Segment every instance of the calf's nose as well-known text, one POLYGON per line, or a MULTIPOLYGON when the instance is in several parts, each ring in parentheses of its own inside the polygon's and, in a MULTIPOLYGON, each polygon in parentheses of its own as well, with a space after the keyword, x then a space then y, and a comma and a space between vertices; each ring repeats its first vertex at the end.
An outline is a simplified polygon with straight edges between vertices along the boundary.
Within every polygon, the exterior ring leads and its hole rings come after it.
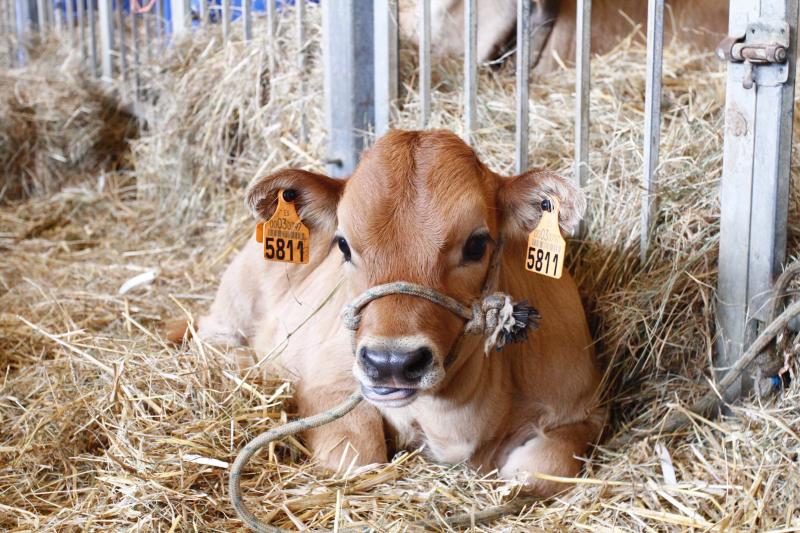
POLYGON ((399 384, 416 384, 429 368, 433 360, 432 350, 423 346, 408 352, 398 351, 375 350, 363 346, 359 353, 360 362, 364 371, 370 379, 377 383, 393 380, 399 384))

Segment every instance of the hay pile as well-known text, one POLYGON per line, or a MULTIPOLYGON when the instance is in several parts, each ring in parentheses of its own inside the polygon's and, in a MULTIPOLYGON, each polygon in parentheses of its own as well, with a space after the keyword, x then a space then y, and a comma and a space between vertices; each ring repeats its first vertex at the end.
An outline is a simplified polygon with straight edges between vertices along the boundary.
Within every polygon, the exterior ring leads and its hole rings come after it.
POLYGON ((43 44, 38 57, 29 68, 0 71, 0 204, 36 195, 53 193, 65 184, 77 180, 85 180, 85 176, 125 166, 128 140, 136 134, 131 114, 121 108, 115 98, 90 82, 75 53, 57 54, 60 44, 56 38, 43 44))
MULTIPOLYGON (((321 71, 316 49, 308 77, 310 144, 300 143, 295 62, 281 63, 269 73, 268 42, 221 46, 218 33, 208 32, 202 40, 181 44, 147 69, 148 92, 159 97, 146 112, 150 128, 132 143, 132 169, 109 174, 99 188, 93 175, 50 196, 41 196, 0 211, 0 365, 0 529, 12 531, 132 530, 229 531, 240 527, 226 498, 227 466, 248 438, 293 416, 289 388, 264 376, 242 376, 218 348, 193 341, 181 348, 165 345, 158 336, 159 321, 186 313, 201 313, 209 304, 222 270, 253 227, 241 201, 243 183, 263 171, 291 164, 319 170, 325 142, 321 106, 321 71), (124 281, 153 270, 156 280, 119 295, 124 281)), ((586 239, 572 244, 572 269, 579 279, 608 376, 615 414, 613 432, 639 431, 644 437, 620 449, 597 448, 579 485, 555 500, 476 530, 493 530, 800 529, 800 406, 800 387, 795 384, 773 404, 743 403, 725 420, 695 419, 685 435, 643 438, 673 411, 682 410, 706 389, 712 351, 722 136, 723 75, 714 60, 670 47, 665 62, 662 192, 652 258, 642 266, 637 260, 644 80, 644 48, 632 41, 594 62, 592 175, 586 239)), ((243 482, 250 504, 279 526, 329 529, 359 524, 379 530, 402 530, 421 517, 436 525, 444 514, 481 509, 507 499, 517 488, 492 476, 477 476, 464 467, 434 465, 414 453, 399 454, 390 464, 324 478, 312 468, 302 442, 289 440, 250 463, 254 475, 243 482)), ((571 165, 573 72, 565 70, 532 85, 531 162, 569 174, 571 165)), ((513 162, 513 78, 511 66, 482 70, 478 150, 494 169, 509 173, 513 162)), ((438 64, 433 124, 460 131, 460 67, 453 61, 438 64)), ((415 127, 417 100, 409 89, 397 117, 399 127, 415 127)), ((280 23, 280 57, 296 57, 291 17, 280 23)), ((792 192, 790 251, 798 254, 798 192, 792 192)), ((412 52, 404 51, 405 81, 411 83, 412 52)))

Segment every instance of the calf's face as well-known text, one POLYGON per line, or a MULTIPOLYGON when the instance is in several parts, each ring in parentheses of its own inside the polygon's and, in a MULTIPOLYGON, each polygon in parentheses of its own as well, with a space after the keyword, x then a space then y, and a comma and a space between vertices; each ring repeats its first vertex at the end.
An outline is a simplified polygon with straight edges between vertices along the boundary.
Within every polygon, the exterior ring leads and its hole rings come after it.
MULTIPOLYGON (((274 209, 277 190, 290 187, 298 192, 297 203, 302 217, 313 233, 329 234, 332 253, 340 254, 349 292, 354 296, 379 284, 402 281, 420 284, 468 304, 481 296, 492 255, 502 234, 505 240, 525 239, 541 218, 542 199, 557 197, 561 204, 560 223, 568 232, 577 224, 584 206, 582 194, 565 180, 547 172, 531 172, 512 178, 502 178, 486 168, 471 149, 452 133, 438 131, 418 132, 392 131, 366 152, 360 164, 349 180, 339 181, 302 171, 284 171, 256 181, 248 190, 248 202, 260 218, 268 219, 274 209)), ((434 393, 445 377, 449 363, 457 356, 453 350, 464 324, 463 319, 424 298, 397 294, 374 300, 364 308, 356 336, 354 370, 366 399, 385 408, 407 405, 420 393, 434 393)))

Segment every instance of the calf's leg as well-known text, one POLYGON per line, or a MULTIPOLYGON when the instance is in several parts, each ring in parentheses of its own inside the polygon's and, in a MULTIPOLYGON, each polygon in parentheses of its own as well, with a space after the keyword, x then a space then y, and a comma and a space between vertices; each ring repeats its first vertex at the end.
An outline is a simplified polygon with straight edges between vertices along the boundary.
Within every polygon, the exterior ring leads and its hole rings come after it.
POLYGON ((547 498, 569 487, 566 484, 537 478, 534 474, 538 473, 562 477, 575 477, 580 473, 581 463, 576 457, 585 453, 590 443, 596 439, 599 433, 597 424, 591 420, 559 427, 543 432, 511 451, 505 462, 500 468, 500 477, 521 480, 524 484, 524 491, 538 497, 547 498))

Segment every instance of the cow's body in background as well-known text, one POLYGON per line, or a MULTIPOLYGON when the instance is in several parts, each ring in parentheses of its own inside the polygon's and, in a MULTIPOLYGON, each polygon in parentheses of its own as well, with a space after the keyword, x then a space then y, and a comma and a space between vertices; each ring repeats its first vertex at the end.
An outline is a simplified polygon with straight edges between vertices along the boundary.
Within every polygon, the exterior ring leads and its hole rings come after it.
MULTIPOLYGON (((565 62, 572 62, 575 56, 576 0, 532 0, 531 11, 532 44, 531 57, 537 72, 549 72, 558 68, 558 58, 565 62)), ((665 42, 668 46, 673 36, 683 43, 712 53, 717 43, 726 35, 728 22, 728 2, 720 0, 667 0, 665 7, 665 42)), ((610 51, 638 27, 645 33, 647 18, 647 0, 593 0, 592 5, 592 52, 602 54, 610 51)), ((479 61, 486 61, 497 57, 503 50, 513 47, 516 36, 516 0, 477 0, 478 39, 477 56, 479 61)), ((432 52, 439 55, 462 56, 464 48, 464 0, 431 0, 431 30, 432 52)), ((417 2, 413 0, 400 0, 400 30, 403 37, 417 42, 417 2)))
POLYGON ((256 181, 248 190, 248 203, 259 219, 266 220, 273 214, 279 189, 294 189, 300 214, 311 231, 311 259, 307 266, 265 262, 260 244, 251 239, 228 268, 209 314, 199 320, 199 336, 218 342, 249 341, 260 358, 271 352, 294 383, 300 416, 331 408, 361 386, 367 400, 344 418, 310 432, 305 438, 324 467, 387 461, 394 442, 399 447, 426 445, 426 453, 436 461, 455 463, 466 461, 478 468, 499 470, 502 476, 522 478, 533 492, 548 496, 564 486, 532 477, 534 472, 573 477, 580 470, 579 458, 600 434, 605 412, 598 405, 599 374, 582 305, 575 284, 566 270, 559 281, 524 270, 528 232, 540 221, 543 198, 557 198, 561 204, 561 228, 574 229, 585 205, 581 193, 566 180, 547 172, 529 172, 511 179, 498 176, 479 162, 473 151, 451 132, 391 132, 368 150, 354 174, 346 182, 299 170, 285 170, 256 181), (465 321, 422 298, 392 294, 366 306, 357 335, 357 357, 353 354, 350 333, 342 326, 341 309, 358 293, 382 283, 404 281, 421 284, 469 304, 479 297, 492 252, 501 235, 505 240, 498 289, 535 306, 541 314, 540 327, 523 342, 485 356, 482 338, 468 336, 451 365, 443 363, 465 321), (406 361, 414 358, 417 368, 412 378, 406 361))

